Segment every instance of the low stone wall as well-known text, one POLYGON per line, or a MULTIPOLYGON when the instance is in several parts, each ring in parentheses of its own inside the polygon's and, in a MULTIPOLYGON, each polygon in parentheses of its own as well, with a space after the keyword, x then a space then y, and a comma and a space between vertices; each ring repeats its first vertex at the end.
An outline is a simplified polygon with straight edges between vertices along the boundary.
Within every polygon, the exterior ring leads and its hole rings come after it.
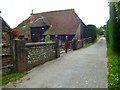
POLYGON ((83 47, 83 40, 76 40, 78 41, 73 42, 73 50, 75 50, 79 49, 83 47))
POLYGON ((27 68, 30 69, 36 66, 44 63, 48 61, 52 60, 56 58, 56 54, 55 43, 51 42, 45 43, 47 42, 39 42, 35 43, 26 43, 25 47, 26 45, 26 54, 27 58, 26 56, 28 64, 27 68))
POLYGON ((79 49, 88 44, 91 43, 91 37, 87 38, 85 38, 81 40, 76 40, 78 41, 73 42, 73 50, 75 50, 79 49))
POLYGON ((78 40, 77 42, 77 46, 76 49, 79 49, 83 47, 83 41, 82 40, 78 40))
POLYGON ((90 36, 89 38, 87 38, 83 39, 83 46, 87 45, 87 44, 92 42, 92 40, 90 36))

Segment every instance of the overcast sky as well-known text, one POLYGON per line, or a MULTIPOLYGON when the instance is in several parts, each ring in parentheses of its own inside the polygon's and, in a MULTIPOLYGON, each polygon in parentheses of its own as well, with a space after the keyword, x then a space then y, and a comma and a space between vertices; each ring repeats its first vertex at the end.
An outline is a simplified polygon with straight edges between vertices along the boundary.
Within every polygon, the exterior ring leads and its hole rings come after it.
POLYGON ((107 21, 109 17, 109 12, 108 1, 106 0, 0 0, 0 11, 2 11, 1 15, 4 19, 10 26, 12 28, 14 28, 24 20, 28 18, 30 15, 32 9, 34 13, 39 13, 44 12, 57 10, 72 9, 74 8, 77 14, 82 20, 86 25, 89 24, 93 24, 97 26, 98 27, 103 26, 107 21))

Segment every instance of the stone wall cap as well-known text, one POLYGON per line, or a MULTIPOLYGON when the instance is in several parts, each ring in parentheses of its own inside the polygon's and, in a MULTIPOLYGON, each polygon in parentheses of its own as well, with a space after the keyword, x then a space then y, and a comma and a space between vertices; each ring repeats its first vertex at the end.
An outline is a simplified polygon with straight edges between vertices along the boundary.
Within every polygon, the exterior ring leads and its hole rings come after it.
POLYGON ((45 45, 49 44, 47 45, 51 44, 55 44, 55 42, 34 42, 30 43, 26 43, 25 46, 36 46, 45 45))

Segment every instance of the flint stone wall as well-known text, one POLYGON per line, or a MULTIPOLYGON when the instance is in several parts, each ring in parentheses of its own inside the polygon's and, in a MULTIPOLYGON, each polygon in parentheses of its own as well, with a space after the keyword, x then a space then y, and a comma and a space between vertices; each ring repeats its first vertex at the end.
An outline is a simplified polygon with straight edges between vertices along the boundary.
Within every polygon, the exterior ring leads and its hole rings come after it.
POLYGON ((39 42, 35 43, 26 43, 25 47, 26 45, 26 55, 28 64, 27 68, 30 69, 36 66, 44 63, 48 61, 52 60, 56 58, 55 43, 53 42, 47 42, 49 43, 45 42, 39 42))

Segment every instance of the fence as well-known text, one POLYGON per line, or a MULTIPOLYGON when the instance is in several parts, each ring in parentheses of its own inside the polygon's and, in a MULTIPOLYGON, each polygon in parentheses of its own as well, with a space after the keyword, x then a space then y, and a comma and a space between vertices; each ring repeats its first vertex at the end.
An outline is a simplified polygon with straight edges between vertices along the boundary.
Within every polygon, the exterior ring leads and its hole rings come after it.
POLYGON ((10 51, 10 43, 9 45, 7 44, 3 44, 2 46, 1 44, 2 50, 2 55, 1 53, 0 58, 2 58, 1 64, 0 65, 2 65, 0 68, 1 70, 2 68, 2 75, 6 75, 11 73, 13 68, 13 64, 10 51))
MULTIPOLYGON (((67 52, 72 51, 73 50, 72 41, 68 41, 67 44, 67 52)), ((62 42, 61 46, 59 47, 61 47, 60 51, 62 52, 59 53, 63 54, 61 53, 65 53, 66 48, 65 47, 65 42, 62 42)))
MULTIPOLYGON (((91 37, 87 38, 85 38, 81 40, 69 41, 68 42, 68 48, 67 46, 68 51, 75 50, 77 50, 81 48, 89 43, 91 43, 91 37)), ((61 46, 61 53, 63 53, 63 50, 65 54, 65 42, 63 42, 61 46)))

